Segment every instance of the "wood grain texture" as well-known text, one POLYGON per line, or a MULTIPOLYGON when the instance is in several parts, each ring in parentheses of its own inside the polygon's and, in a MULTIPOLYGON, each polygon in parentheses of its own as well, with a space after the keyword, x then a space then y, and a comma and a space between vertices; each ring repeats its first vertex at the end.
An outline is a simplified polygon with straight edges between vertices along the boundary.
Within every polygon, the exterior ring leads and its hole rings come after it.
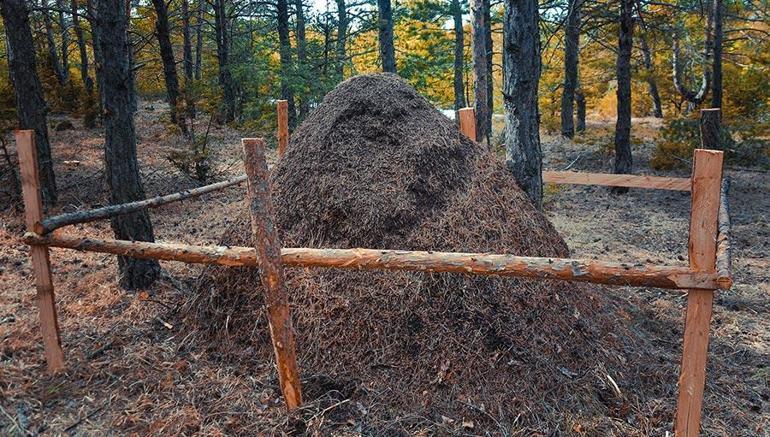
POLYGON ((625 174, 613 174, 591 173, 564 171, 543 171, 543 183, 611 186, 620 187, 654 189, 674 190, 679 191, 690 191, 691 187, 691 180, 688 178, 676 178, 666 177, 644 176, 625 174))
MULTIPOLYGON (((645 286, 672 289, 686 289, 693 288, 712 289, 718 287, 715 273, 693 272, 688 267, 670 266, 646 266, 638 264, 610 263, 591 260, 528 257, 501 254, 433 252, 366 249, 282 248, 281 253, 282 265, 289 267, 306 267, 372 270, 399 270, 438 273, 442 272, 509 277, 521 277, 589 282, 616 285, 645 286)), ((258 266, 255 248, 246 247, 198 246, 180 244, 136 242, 121 240, 107 240, 61 235, 57 233, 41 236, 28 232, 24 238, 25 243, 144 258, 230 266, 258 266)))
POLYGON ((474 141, 477 141, 476 126, 476 120, 474 108, 469 107, 458 109, 459 125, 460 131, 466 136, 474 141))
POLYGON ((730 183, 729 178, 724 178, 722 183, 720 201, 718 224, 718 230, 716 256, 717 281, 722 289, 730 289, 733 283, 732 272, 732 267, 731 246, 730 242, 731 234, 731 223, 729 211, 728 195, 730 183))
MULTIPOLYGON (((31 245, 30 253, 35 279, 41 332, 43 341, 46 360, 49 372, 57 372, 63 370, 65 366, 56 310, 48 247, 41 245, 31 245)), ((39 184, 39 180, 35 134, 34 130, 22 130, 16 132, 17 151, 18 155, 27 229, 33 229, 35 224, 42 218, 43 213, 42 198, 39 184)))
MULTIPOLYGON (((679 382, 679 392, 675 422, 675 432, 677 436, 693 437, 699 435, 706 371, 710 324, 713 300, 713 290, 694 288, 689 290, 686 310, 682 360, 679 382)), ((723 152, 711 150, 696 149, 693 157, 691 218, 688 249, 691 269, 707 273, 715 273, 717 228, 721 188, 723 152)))
POLYGON ((300 377, 296 359, 296 349, 290 309, 285 285, 281 255, 281 248, 270 193, 269 171, 265 156, 265 144, 263 139, 243 139, 244 164, 248 178, 248 198, 253 240, 259 265, 259 273, 264 290, 270 330, 281 388, 288 409, 293 410, 302 404, 300 377))
POLYGON ((277 134, 278 148, 278 152, 279 158, 284 156, 289 141, 288 112, 288 100, 277 100, 277 120, 278 130, 277 134))
POLYGON ((219 190, 246 181, 246 175, 242 175, 232 179, 176 193, 156 197, 134 202, 108 206, 91 210, 68 213, 46 218, 36 223, 33 228, 36 233, 44 235, 64 226, 104 219, 145 209, 158 207, 170 203, 183 200, 219 190))

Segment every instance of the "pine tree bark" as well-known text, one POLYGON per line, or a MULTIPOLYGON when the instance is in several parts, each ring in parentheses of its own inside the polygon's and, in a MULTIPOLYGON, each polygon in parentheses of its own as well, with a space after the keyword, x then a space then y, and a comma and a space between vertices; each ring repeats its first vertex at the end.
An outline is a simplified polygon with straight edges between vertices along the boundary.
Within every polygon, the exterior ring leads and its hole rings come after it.
POLYGON ((519 185, 526 193, 536 207, 542 208, 542 156, 539 133, 538 88, 541 68, 539 29, 539 12, 537 0, 505 0, 505 11, 503 24, 504 40, 503 54, 504 88, 503 94, 506 117, 505 133, 506 155, 506 163, 519 185))
POLYGON ((299 79, 301 79, 301 95, 299 98, 299 119, 304 120, 308 115, 310 106, 308 97, 309 93, 309 83, 308 76, 310 67, 307 62, 306 37, 306 29, 303 0, 295 0, 296 18, 296 38, 299 79))
POLYGON ((179 81, 176 69, 176 63, 170 38, 170 28, 166 0, 152 0, 153 5, 156 13, 155 34, 159 44, 159 48, 163 67, 163 71, 170 111, 171 122, 179 125, 184 133, 186 130, 186 125, 183 120, 180 122, 177 112, 180 94, 179 81))
POLYGON ((574 112, 575 90, 577 89, 579 62, 579 45, 580 29, 581 25, 580 10, 583 0, 569 0, 568 13, 566 22, 565 33, 564 66, 564 75, 563 90, 561 98, 561 132, 564 137, 569 138, 573 138, 575 133, 574 118, 574 112))
POLYGON ((70 73, 69 72, 69 48, 71 40, 70 39, 69 27, 66 21, 65 14, 66 7, 63 0, 56 0, 56 3, 58 11, 58 22, 60 30, 61 46, 62 74, 65 83, 69 82, 70 73))
POLYGON ((586 128, 586 104, 584 92, 582 88, 578 78, 578 86, 575 92, 576 116, 575 126, 575 130, 577 133, 584 132, 586 128))
POLYGON ((487 28, 489 25, 485 18, 488 14, 485 10, 486 0, 471 0, 472 24, 472 51, 474 78, 474 107, 476 115, 477 135, 476 141, 486 141, 489 145, 491 120, 491 114, 489 111, 489 93, 491 77, 489 75, 488 63, 489 63, 486 39, 487 28))
POLYGON ((279 50, 281 70, 281 96, 283 100, 287 100, 288 110, 288 121, 289 129, 292 130, 296 127, 297 120, 294 93, 293 84, 292 84, 294 69, 291 50, 291 46, 289 30, 289 23, 288 4, 287 0, 277 0, 277 25, 279 40, 279 50))
POLYGON ((484 0, 484 11, 485 15, 484 20, 486 24, 485 31, 485 38, 487 70, 487 92, 488 120, 487 131, 491 138, 492 132, 492 119, 494 112, 494 87, 493 64, 493 47, 492 32, 491 9, 491 0, 484 0))
POLYGON ((341 81, 344 77, 344 67, 347 61, 346 48, 348 25, 347 6, 345 0, 336 0, 338 17, 337 32, 336 55, 336 72, 338 76, 338 81, 341 81))
POLYGON ((654 73, 654 66, 652 60, 651 50, 648 44, 645 34, 641 34, 640 37, 641 48, 643 56, 643 61, 646 72, 646 81, 648 85, 648 91, 653 103, 653 108, 652 108, 654 117, 659 118, 663 118, 662 105, 661 99, 654 73))
POLYGON ((236 89, 230 68, 229 58, 230 44, 230 37, 228 29, 228 23, 229 19, 227 13, 226 0, 215 0, 214 5, 215 25, 215 29, 217 48, 217 57, 219 69, 219 82, 223 92, 223 110, 222 117, 224 122, 227 123, 234 121, 237 114, 236 93, 236 89))
POLYGON ((44 204, 48 206, 53 205, 57 198, 57 191, 47 127, 47 106, 43 95, 42 86, 38 76, 35 55, 35 50, 28 11, 24 0, 1 0, 0 5, 0 14, 2 15, 8 47, 8 60, 10 77, 13 85, 16 103, 16 109, 20 129, 33 129, 35 133, 35 139, 40 178, 41 193, 44 204))
POLYGON ((203 39, 202 27, 203 23, 203 13, 208 3, 204 0, 199 0, 196 10, 196 24, 195 28, 196 42, 194 76, 195 80, 201 80, 202 61, 203 39))
POLYGON ((714 27, 713 32, 713 55, 712 78, 712 95, 711 108, 722 108, 723 84, 722 64, 723 42, 723 0, 712 0, 712 14, 714 27))
MULTIPOLYGON (((632 173, 632 156, 630 146, 631 116, 631 60, 633 41, 633 18, 632 14, 633 0, 620 0, 618 52, 616 66, 617 88, 617 114, 614 143, 615 147, 615 160, 614 167, 615 173, 632 173)), ((628 188, 613 188, 613 191, 619 193, 628 191, 628 188)))
POLYGON ((60 63, 57 46, 54 35, 52 21, 50 15, 50 11, 47 0, 42 0, 41 5, 47 44, 49 61, 59 84, 60 85, 64 85, 66 81, 62 67, 60 63))
POLYGON ((379 18, 378 22, 379 36, 380 60, 381 58, 382 68, 384 72, 397 73, 396 64, 394 44, 392 8, 391 4, 391 0, 377 0, 378 6, 379 18))
POLYGON ((72 0, 71 3, 72 19, 78 47, 80 59, 80 73, 83 84, 86 91, 89 96, 93 96, 93 89, 94 85, 93 80, 90 76, 89 71, 89 61, 86 41, 83 29, 80 23, 78 0, 72 0))
MULTIPOLYGON (((110 191, 110 203, 117 204, 145 199, 145 194, 141 181, 136 153, 136 139, 132 108, 133 91, 129 59, 130 46, 128 35, 128 21, 127 0, 96 0, 98 14, 97 23, 101 51, 104 57, 98 67, 103 78, 105 117, 104 115, 106 177, 110 191)), ((125 289, 139 289, 149 287, 160 275, 160 266, 156 260, 144 260, 118 256, 119 284, 125 289)), ((116 239, 138 241, 155 241, 149 214, 145 211, 112 217, 111 224, 116 239)))
POLYGON ((93 54, 95 69, 96 84, 99 98, 97 100, 99 108, 99 113, 103 118, 104 112, 104 80, 102 75, 102 71, 100 67, 104 61, 104 57, 102 53, 100 38, 100 34, 101 30, 97 22, 98 14, 97 6, 93 3, 99 0, 85 0, 87 1, 86 5, 88 13, 88 20, 90 25, 92 41, 93 54))
POLYGON ((466 106, 464 95, 464 82, 463 78, 464 70, 464 32, 462 14, 462 9, 459 0, 452 0, 450 8, 454 24, 454 94, 455 100, 454 109, 457 111, 466 106))
POLYGON ((189 0, 182 0, 181 4, 182 8, 183 53, 183 63, 185 79, 185 85, 188 85, 193 78, 194 72, 194 65, 192 49, 191 28, 191 17, 189 7, 189 0))

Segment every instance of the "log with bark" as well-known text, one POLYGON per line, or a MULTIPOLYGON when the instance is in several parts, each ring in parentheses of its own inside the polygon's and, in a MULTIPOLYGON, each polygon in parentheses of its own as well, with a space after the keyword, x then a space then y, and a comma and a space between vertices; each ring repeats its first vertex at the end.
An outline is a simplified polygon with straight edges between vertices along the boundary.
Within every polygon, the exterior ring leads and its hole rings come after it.
MULTIPOLYGON (((342 249, 282 248, 281 253, 282 264, 289 267, 314 267, 373 270, 399 270, 425 272, 448 272, 488 276, 519 277, 575 281, 615 285, 654 287, 670 289, 716 289, 720 286, 715 272, 692 271, 688 267, 670 266, 650 266, 626 263, 611 263, 589 260, 529 257, 500 254, 435 252, 368 249, 342 249)), ((43 236, 33 233, 26 233, 23 239, 26 244, 48 246, 142 258, 231 266, 259 266, 254 248, 227 246, 196 246, 179 244, 97 239, 63 235, 56 233, 43 236)))

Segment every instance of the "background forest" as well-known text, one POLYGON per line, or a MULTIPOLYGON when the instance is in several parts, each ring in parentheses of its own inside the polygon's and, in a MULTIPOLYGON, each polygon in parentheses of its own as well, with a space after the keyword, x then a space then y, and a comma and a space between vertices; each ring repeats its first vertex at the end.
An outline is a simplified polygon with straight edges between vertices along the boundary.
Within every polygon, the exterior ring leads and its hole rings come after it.
MULTIPOLYGON (((168 116, 182 125, 201 111, 215 115, 214 122, 234 124, 248 132, 274 131, 274 100, 289 99, 291 127, 303 119, 331 88, 349 76, 384 69, 377 41, 381 25, 377 4, 370 1, 240 0, 131 1, 129 32, 136 92, 143 99, 168 98, 177 109, 168 116)), ((703 81, 720 81, 712 72, 714 3, 721 4, 721 105, 727 123, 740 131, 741 136, 757 136, 768 127, 770 98, 770 11, 768 1, 632 1, 634 30, 631 64, 632 114, 636 117, 665 117, 674 129, 699 105, 710 105, 709 96, 697 95, 703 81), (672 61, 678 55, 678 80, 674 80, 672 61)), ((494 113, 503 113, 502 3, 482 0, 473 15, 467 2, 456 0, 411 0, 392 3, 392 26, 396 71, 438 107, 450 110, 475 102, 473 65, 485 65, 492 78, 489 106, 494 113), (472 44, 474 29, 486 38, 487 52, 475 57, 472 44)), ((542 128, 559 132, 562 99, 571 41, 576 41, 578 83, 573 84, 588 116, 611 119, 616 115, 616 65, 620 2, 577 0, 540 1, 539 22, 542 65, 539 95, 542 128)), ((37 67, 50 111, 82 116, 89 126, 99 122, 99 99, 95 98, 95 68, 100 54, 94 52, 93 4, 76 0, 41 0, 27 3, 37 59, 37 67)), ((2 92, 2 116, 6 129, 15 126, 13 95, 8 72, 8 44, 0 44, 0 88, 2 92)))

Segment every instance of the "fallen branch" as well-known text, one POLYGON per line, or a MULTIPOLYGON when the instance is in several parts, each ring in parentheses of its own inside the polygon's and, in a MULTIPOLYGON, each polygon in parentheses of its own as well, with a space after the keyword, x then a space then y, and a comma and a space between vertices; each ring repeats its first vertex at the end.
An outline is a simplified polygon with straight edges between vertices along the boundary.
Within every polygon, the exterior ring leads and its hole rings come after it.
MULTIPOLYGON (((500 254, 464 253, 362 249, 339 249, 283 248, 281 252, 282 263, 288 267, 316 267, 354 269, 402 270, 428 272, 447 272, 510 277, 520 277, 588 282, 604 284, 654 287, 672 289, 720 289, 715 273, 692 271, 687 267, 671 266, 647 266, 572 259, 528 257, 500 254)), ((180 244, 137 242, 121 240, 106 240, 60 235, 42 236, 27 232, 22 240, 29 245, 42 245, 141 258, 180 261, 190 263, 215 264, 230 266, 258 266, 255 249, 245 247, 195 246, 180 244)))
POLYGON ((232 179, 180 192, 129 203, 108 206, 91 210, 68 213, 46 218, 35 224, 34 229, 36 233, 44 235, 64 226, 80 223, 84 223, 130 213, 149 208, 154 208, 167 204, 215 191, 244 182, 246 178, 245 174, 232 179))

